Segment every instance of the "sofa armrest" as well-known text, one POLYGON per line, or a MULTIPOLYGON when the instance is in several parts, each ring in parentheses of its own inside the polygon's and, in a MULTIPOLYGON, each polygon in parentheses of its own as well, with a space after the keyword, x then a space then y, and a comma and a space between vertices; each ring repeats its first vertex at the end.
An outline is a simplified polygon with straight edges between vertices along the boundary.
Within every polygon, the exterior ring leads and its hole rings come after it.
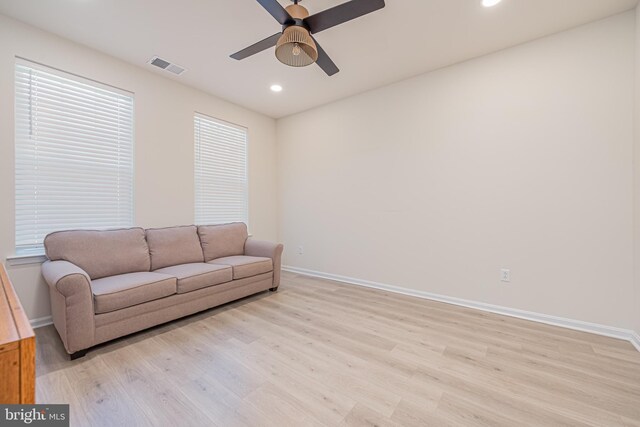
POLYGON ((277 288, 280 284, 281 268, 281 258, 283 250, 283 246, 284 245, 250 238, 246 240, 244 251, 246 256, 255 256, 271 258, 273 263, 273 288, 277 288))
POLYGON ((69 296, 80 291, 86 287, 90 288, 90 278, 86 272, 79 267, 67 261, 47 261, 42 264, 42 273, 45 280, 49 286, 54 288, 64 296, 69 296))
POLYGON ((49 286, 53 321, 66 349, 69 354, 91 347, 94 341, 95 328, 93 295, 90 284, 91 280, 87 273, 76 265, 66 261, 47 261, 42 264, 42 274, 49 286))

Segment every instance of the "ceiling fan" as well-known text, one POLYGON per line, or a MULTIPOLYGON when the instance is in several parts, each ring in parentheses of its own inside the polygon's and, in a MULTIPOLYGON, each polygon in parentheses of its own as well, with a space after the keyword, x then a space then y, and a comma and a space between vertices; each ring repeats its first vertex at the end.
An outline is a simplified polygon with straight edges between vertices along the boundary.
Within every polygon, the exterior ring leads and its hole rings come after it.
POLYGON ((292 0, 293 4, 285 8, 280 5, 277 0, 257 0, 282 26, 282 31, 275 34, 244 49, 231 55, 235 60, 241 60, 267 49, 276 46, 276 57, 284 64, 295 67, 302 67, 317 63, 327 75, 331 76, 337 73, 339 69, 311 34, 315 34, 385 7, 385 0, 352 0, 310 16, 306 8, 299 4, 300 0, 292 0))

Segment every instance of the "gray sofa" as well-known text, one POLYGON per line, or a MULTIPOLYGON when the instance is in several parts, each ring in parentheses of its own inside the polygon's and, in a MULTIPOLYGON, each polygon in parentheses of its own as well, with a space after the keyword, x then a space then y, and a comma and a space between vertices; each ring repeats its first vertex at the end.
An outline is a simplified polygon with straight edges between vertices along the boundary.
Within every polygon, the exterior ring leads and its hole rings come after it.
POLYGON ((84 355, 89 347, 153 326, 266 290, 276 291, 280 282, 282 245, 248 238, 246 225, 241 222, 223 225, 203 226, 185 226, 157 229, 136 228, 104 231, 79 230, 55 232, 45 237, 44 244, 48 260, 42 265, 42 273, 49 286, 53 321, 66 350, 73 359, 84 355))

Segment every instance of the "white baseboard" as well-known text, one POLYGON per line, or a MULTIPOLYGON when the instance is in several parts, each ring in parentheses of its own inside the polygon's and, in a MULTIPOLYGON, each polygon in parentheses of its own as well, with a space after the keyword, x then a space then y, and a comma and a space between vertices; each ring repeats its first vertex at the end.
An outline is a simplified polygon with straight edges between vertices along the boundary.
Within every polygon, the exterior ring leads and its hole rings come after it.
POLYGON ((53 323, 51 315, 39 318, 33 319, 30 320, 31 327, 34 329, 49 325, 53 323))
POLYGON ((640 353, 640 333, 632 331, 632 335, 630 341, 640 353))
POLYGON ((447 296, 365 280, 327 273, 290 266, 283 266, 282 270, 298 274, 341 282, 348 284, 372 288, 401 294, 480 310, 493 313, 566 328, 629 341, 640 351, 640 335, 631 330, 581 321, 544 314, 532 312, 447 296))

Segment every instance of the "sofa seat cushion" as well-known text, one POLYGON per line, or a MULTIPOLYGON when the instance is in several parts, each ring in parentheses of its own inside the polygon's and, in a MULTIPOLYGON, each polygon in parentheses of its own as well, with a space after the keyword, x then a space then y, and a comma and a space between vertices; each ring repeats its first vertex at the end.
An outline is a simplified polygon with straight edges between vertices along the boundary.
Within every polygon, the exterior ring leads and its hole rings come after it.
POLYGON ((272 258, 240 255, 237 256, 231 256, 218 258, 209 262, 212 264, 218 264, 231 266, 233 269, 233 279, 239 279, 258 275, 264 273, 271 272, 273 268, 272 258))
POLYGON ((169 296, 175 294, 177 289, 177 279, 170 275, 151 272, 138 272, 106 277, 91 281, 91 288, 94 299, 94 309, 96 314, 109 312, 147 302, 169 296))
POLYGON ((163 268, 154 272, 173 276, 177 278, 177 293, 180 294, 211 286, 220 284, 232 281, 233 277, 232 266, 201 263, 189 263, 163 268))

